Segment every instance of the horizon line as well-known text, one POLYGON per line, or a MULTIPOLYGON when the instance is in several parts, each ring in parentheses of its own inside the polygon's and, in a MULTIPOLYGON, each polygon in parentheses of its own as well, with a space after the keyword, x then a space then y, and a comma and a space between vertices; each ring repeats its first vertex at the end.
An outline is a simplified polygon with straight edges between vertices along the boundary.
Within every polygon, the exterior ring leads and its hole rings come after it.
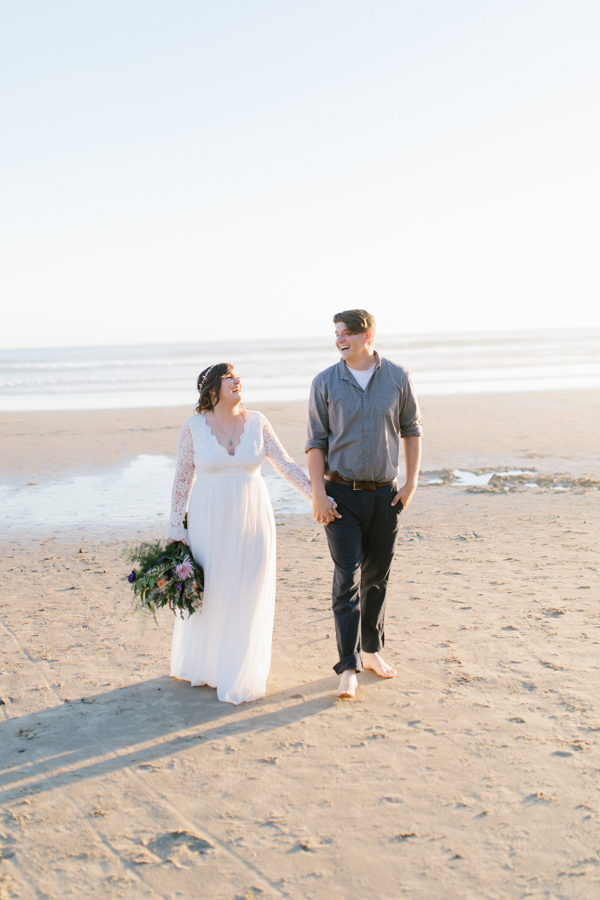
MULTIPOLYGON (((257 338, 215 338, 211 340, 162 341, 152 340, 135 342, 93 343, 0 346, 0 352, 47 350, 103 349, 135 347, 210 345, 229 343, 236 344, 296 342, 333 340, 333 335, 320 332, 316 334, 299 335, 294 337, 280 336, 257 338)), ((469 337, 479 335, 483 336, 508 337, 512 335, 528 335, 570 332, 600 332, 600 325, 573 325, 518 328, 510 327, 496 330, 476 328, 446 329, 441 331, 376 332, 376 343, 388 339, 417 338, 430 339, 461 336, 469 337)))

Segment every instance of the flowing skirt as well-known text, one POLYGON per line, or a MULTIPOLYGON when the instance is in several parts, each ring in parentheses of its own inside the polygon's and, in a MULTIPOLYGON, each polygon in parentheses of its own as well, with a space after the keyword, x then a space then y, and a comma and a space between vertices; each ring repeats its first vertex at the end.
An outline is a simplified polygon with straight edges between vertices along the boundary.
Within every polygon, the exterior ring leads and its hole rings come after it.
POLYGON ((252 473, 232 472, 226 475, 199 477, 193 486, 188 509, 188 541, 194 558, 204 567, 205 586, 202 610, 183 620, 177 618, 174 627, 171 656, 171 676, 189 681, 194 686, 206 684, 216 688, 219 700, 235 704, 264 697, 270 667, 276 579, 275 526, 270 498, 259 469, 252 473))

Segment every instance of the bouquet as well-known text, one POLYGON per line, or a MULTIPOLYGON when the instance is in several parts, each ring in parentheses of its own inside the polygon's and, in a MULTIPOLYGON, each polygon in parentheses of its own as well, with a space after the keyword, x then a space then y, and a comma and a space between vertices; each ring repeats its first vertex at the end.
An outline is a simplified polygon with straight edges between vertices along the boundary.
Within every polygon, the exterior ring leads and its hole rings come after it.
POLYGON ((203 597, 204 581, 204 573, 202 567, 195 562, 187 545, 178 541, 163 546, 160 541, 140 543, 131 549, 124 550, 123 555, 134 567, 127 579, 134 593, 133 606, 134 611, 142 611, 152 614, 156 622, 156 610, 168 605, 176 615, 184 619, 184 613, 191 614, 201 609, 203 597))

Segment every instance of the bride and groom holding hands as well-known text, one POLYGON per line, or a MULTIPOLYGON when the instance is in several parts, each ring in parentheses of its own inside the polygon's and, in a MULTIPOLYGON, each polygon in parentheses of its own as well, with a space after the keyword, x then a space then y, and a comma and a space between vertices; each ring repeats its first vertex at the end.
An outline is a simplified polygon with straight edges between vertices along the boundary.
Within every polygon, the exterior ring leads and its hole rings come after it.
POLYGON ((276 578, 275 526, 271 502, 259 470, 265 458, 312 504, 314 520, 324 525, 334 568, 332 597, 339 659, 334 668, 340 677, 336 697, 353 698, 357 685, 357 674, 367 667, 386 679, 397 674, 380 656, 384 643, 385 599, 400 513, 409 503, 416 489, 420 462, 420 412, 408 370, 380 357, 374 349, 375 320, 366 310, 354 309, 334 315, 335 341, 341 360, 315 377, 311 388, 306 449, 310 479, 285 451, 264 415, 243 408, 240 378, 230 364, 222 363, 208 367, 199 375, 197 412, 184 423, 179 439, 168 540, 185 540, 205 573, 203 609, 186 619, 175 620, 171 656, 171 675, 193 684, 215 686, 219 700, 236 704, 264 697, 270 665, 276 578), (397 483, 401 439, 407 478, 400 488, 397 483), (182 525, 187 508, 187 529, 182 525))

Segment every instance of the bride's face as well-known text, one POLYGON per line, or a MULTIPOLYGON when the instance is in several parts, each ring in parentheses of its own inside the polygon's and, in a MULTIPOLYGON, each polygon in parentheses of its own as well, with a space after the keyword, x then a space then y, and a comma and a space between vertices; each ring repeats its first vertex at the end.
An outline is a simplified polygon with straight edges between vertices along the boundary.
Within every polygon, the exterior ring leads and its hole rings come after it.
POLYGON ((219 403, 223 403, 226 407, 233 407, 240 403, 242 398, 242 387, 241 380, 235 372, 222 377, 219 393, 219 403))

